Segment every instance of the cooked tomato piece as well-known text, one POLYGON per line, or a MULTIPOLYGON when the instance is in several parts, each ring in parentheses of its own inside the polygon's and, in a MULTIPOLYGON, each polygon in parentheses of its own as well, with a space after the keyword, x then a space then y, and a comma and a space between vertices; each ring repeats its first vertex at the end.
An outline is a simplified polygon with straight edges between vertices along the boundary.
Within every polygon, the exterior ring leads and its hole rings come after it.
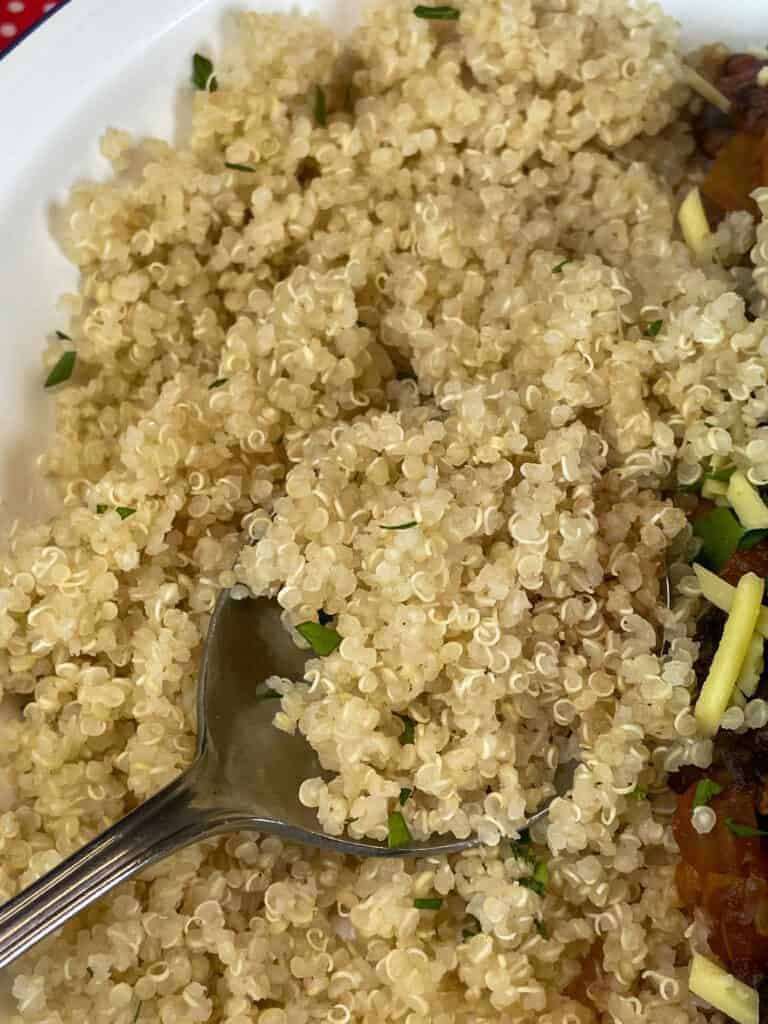
POLYGON ((745 210, 758 214, 757 206, 750 193, 766 182, 765 175, 765 138, 743 131, 735 133, 718 152, 701 187, 702 194, 725 211, 745 210))

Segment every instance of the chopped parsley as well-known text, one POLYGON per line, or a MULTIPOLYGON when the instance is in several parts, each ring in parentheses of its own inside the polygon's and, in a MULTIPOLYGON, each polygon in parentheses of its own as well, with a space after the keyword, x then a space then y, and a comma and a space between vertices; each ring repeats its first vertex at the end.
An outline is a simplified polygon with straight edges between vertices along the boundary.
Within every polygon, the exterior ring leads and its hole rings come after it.
POLYGON ((317 125, 324 127, 327 125, 327 103, 325 93, 321 86, 315 86, 314 105, 314 118, 317 125))
POLYGON ((705 566, 718 574, 723 566, 737 549, 746 532, 728 508, 716 506, 703 515, 696 516, 693 520, 693 533, 703 541, 698 558, 705 566))
POLYGON ((738 837, 743 838, 750 838, 764 836, 768 836, 768 831, 759 829, 746 825, 735 822, 730 818, 726 818, 725 823, 729 830, 738 837))
POLYGON ((256 167, 251 165, 225 161, 225 167, 229 169, 246 173, 252 173, 256 171, 256 167))
POLYGON ((531 890, 541 897, 545 894, 549 879, 549 875, 548 868, 545 862, 537 862, 532 876, 519 879, 519 883, 523 886, 531 890))
POLYGON ((98 503, 96 505, 96 513, 100 515, 105 513, 107 511, 108 507, 106 504, 98 503))
POLYGON ((758 545, 768 537, 768 529, 751 529, 743 534, 738 545, 738 550, 748 550, 758 545))
POLYGON ((712 798, 722 793, 723 787, 715 781, 709 778, 703 778, 697 783, 692 806, 694 810, 699 807, 707 806, 712 798))
POLYGON ((643 332, 643 337, 655 338, 661 331, 663 324, 663 320, 657 319, 645 325, 643 332))
POLYGON ((415 737, 415 721, 408 716, 395 713, 396 717, 400 718, 403 723, 404 728, 400 736, 400 741, 401 745, 413 744, 415 737))
POLYGON ((223 386, 228 382, 229 378, 217 378, 208 386, 208 390, 212 390, 217 389, 223 386))
POLYGON ((56 337, 60 340, 69 341, 73 340, 69 335, 62 331, 57 329, 55 332, 56 337))
POLYGON ((218 87, 217 79, 213 73, 213 64, 208 58, 198 53, 194 53, 192 63, 192 74, 191 79, 196 88, 200 90, 212 92, 217 91, 218 87))
POLYGON ((76 352, 73 350, 68 350, 61 355, 54 366, 49 373, 45 381, 45 388, 50 388, 58 385, 68 380, 71 376, 74 369, 76 358, 76 352))
POLYGON ((534 866, 537 862, 532 849, 532 842, 529 829, 523 829, 520 833, 518 839, 513 841, 510 847, 512 855, 517 859, 534 866))
POLYGON ((338 648, 342 641, 340 634, 334 629, 321 624, 307 621, 296 626, 297 631, 310 645, 315 653, 322 657, 329 655, 338 648))
POLYGON ((552 267, 552 273, 560 274, 563 272, 563 268, 573 260, 566 258, 559 263, 552 267))
POLYGON ((400 811, 392 811, 388 817, 388 828, 387 845, 390 849, 404 846, 412 841, 412 836, 403 816, 400 811))
POLYGON ((130 507, 121 506, 117 506, 115 510, 123 521, 136 513, 136 508, 130 507))
POLYGON ((443 898, 415 898, 413 902, 416 909, 423 910, 431 910, 436 911, 440 910, 443 904, 443 898))
POLYGON ((400 806, 404 806, 405 804, 412 795, 413 791, 412 788, 403 787, 405 788, 401 788, 398 800, 400 806))
POLYGON ((629 795, 630 798, 637 801, 641 801, 647 799, 647 792, 641 785, 636 785, 635 787, 629 795))
POLYGON ((547 939, 549 938, 549 934, 546 926, 544 922, 540 919, 535 919, 534 924, 538 933, 542 938, 547 939))
POLYGON ((458 20, 460 16, 460 11, 455 7, 448 5, 438 5, 434 6, 428 5, 416 5, 413 10, 414 15, 419 18, 431 20, 458 20))
POLYGON ((417 521, 413 520, 414 521, 409 521, 402 524, 394 525, 381 525, 381 529, 393 531, 409 529, 417 526, 418 525, 417 521))

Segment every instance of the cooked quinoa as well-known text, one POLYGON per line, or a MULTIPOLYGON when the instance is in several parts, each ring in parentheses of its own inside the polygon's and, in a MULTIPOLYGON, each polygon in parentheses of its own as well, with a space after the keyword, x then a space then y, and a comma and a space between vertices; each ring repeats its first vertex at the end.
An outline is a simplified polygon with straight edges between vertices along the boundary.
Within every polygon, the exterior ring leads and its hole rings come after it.
MULTIPOLYGON (((66 251, 82 273, 80 293, 63 298, 73 339, 51 343, 46 366, 75 346, 76 374, 57 396, 58 427, 43 466, 61 489, 61 512, 49 522, 14 526, 0 569, 3 719, 0 728, 0 900, 7 899, 176 776, 194 756, 196 665, 217 591, 238 581, 281 602, 287 629, 325 613, 344 640, 333 654, 310 662, 307 679, 284 684, 275 726, 305 735, 334 779, 306 781, 299 794, 327 831, 382 839, 402 788, 414 791, 401 810, 413 836, 478 834, 485 847, 451 859, 352 860, 245 833, 193 846, 145 872, 15 964, 16 1022, 142 1022, 508 1024, 683 1024, 708 1017, 686 992, 691 941, 706 949, 703 930, 679 909, 667 771, 712 759, 693 717, 696 581, 678 566, 682 599, 667 613, 660 586, 671 540, 684 551, 691 531, 670 492, 696 478, 706 458, 726 456, 764 485, 768 474, 768 223, 732 213, 715 233, 716 263, 699 267, 674 222, 681 197, 700 172, 680 110, 689 100, 674 23, 656 8, 613 0, 464 0, 458 21, 418 19, 407 2, 386 0, 342 44, 316 19, 243 15, 236 47, 214 60, 218 91, 196 93, 191 138, 181 147, 107 130, 101 145, 115 172, 108 182, 77 184, 69 201, 66 251), (556 799, 529 847, 513 842, 526 817, 552 796, 555 766, 576 756, 582 761, 571 796, 556 799), (752 248, 754 283, 739 264, 752 248), (414 899, 442 900, 438 909, 417 909, 414 899), (317 117, 318 85, 328 114, 317 117)), ((751 700, 740 721, 765 724, 766 703, 751 700)))

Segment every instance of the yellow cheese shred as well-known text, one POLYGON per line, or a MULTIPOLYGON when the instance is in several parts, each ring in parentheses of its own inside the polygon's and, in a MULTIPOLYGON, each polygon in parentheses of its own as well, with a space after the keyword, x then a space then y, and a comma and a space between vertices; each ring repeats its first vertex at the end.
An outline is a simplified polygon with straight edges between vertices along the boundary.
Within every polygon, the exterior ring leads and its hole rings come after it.
MULTIPOLYGON (((724 580, 700 564, 696 563, 693 568, 698 580, 703 596, 722 611, 730 612, 735 594, 735 588, 724 580)), ((764 638, 768 638, 768 608, 762 606, 758 615, 756 629, 764 638)))
POLYGON ((755 488, 742 471, 737 471, 732 474, 728 484, 727 498, 743 526, 748 530, 768 528, 768 508, 755 488))
POLYGON ((694 952, 689 975, 689 988, 692 993, 740 1024, 759 1024, 759 996, 756 990, 740 981, 715 963, 694 952))
POLYGON ((731 111, 731 102, 716 86, 691 67, 686 65, 683 70, 684 78, 689 87, 726 114, 731 111))
POLYGON ((731 700, 738 677, 743 665, 761 608, 765 582, 753 573, 747 573, 739 580, 719 645, 695 707, 695 718, 703 735, 714 735, 731 700))

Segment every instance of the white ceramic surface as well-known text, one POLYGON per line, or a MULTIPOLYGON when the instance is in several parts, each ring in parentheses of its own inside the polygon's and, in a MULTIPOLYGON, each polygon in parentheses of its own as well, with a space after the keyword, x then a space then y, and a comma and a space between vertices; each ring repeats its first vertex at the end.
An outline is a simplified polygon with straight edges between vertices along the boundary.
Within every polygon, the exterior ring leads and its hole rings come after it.
MULTIPOLYGON (((233 12, 239 9, 316 10, 341 29, 356 17, 363 0, 73 0, 0 61, 0 130, 3 143, 0 166, 0 499, 3 503, 2 517, 39 515, 47 498, 33 466, 51 424, 51 398, 43 392, 40 356, 47 334, 64 323, 55 306, 59 292, 72 288, 77 278, 53 242, 48 227, 51 211, 78 177, 103 175, 107 168, 97 149, 98 134, 109 123, 137 132, 170 136, 184 119, 190 56, 196 49, 220 45, 233 12)), ((667 0, 664 7, 683 22, 686 46, 720 39, 733 45, 768 44, 768 17, 764 0, 735 0, 727 5, 712 0, 667 0)), ((3 1008, 0 976, 0 1020, 9 1020, 10 1008, 3 1008)))

